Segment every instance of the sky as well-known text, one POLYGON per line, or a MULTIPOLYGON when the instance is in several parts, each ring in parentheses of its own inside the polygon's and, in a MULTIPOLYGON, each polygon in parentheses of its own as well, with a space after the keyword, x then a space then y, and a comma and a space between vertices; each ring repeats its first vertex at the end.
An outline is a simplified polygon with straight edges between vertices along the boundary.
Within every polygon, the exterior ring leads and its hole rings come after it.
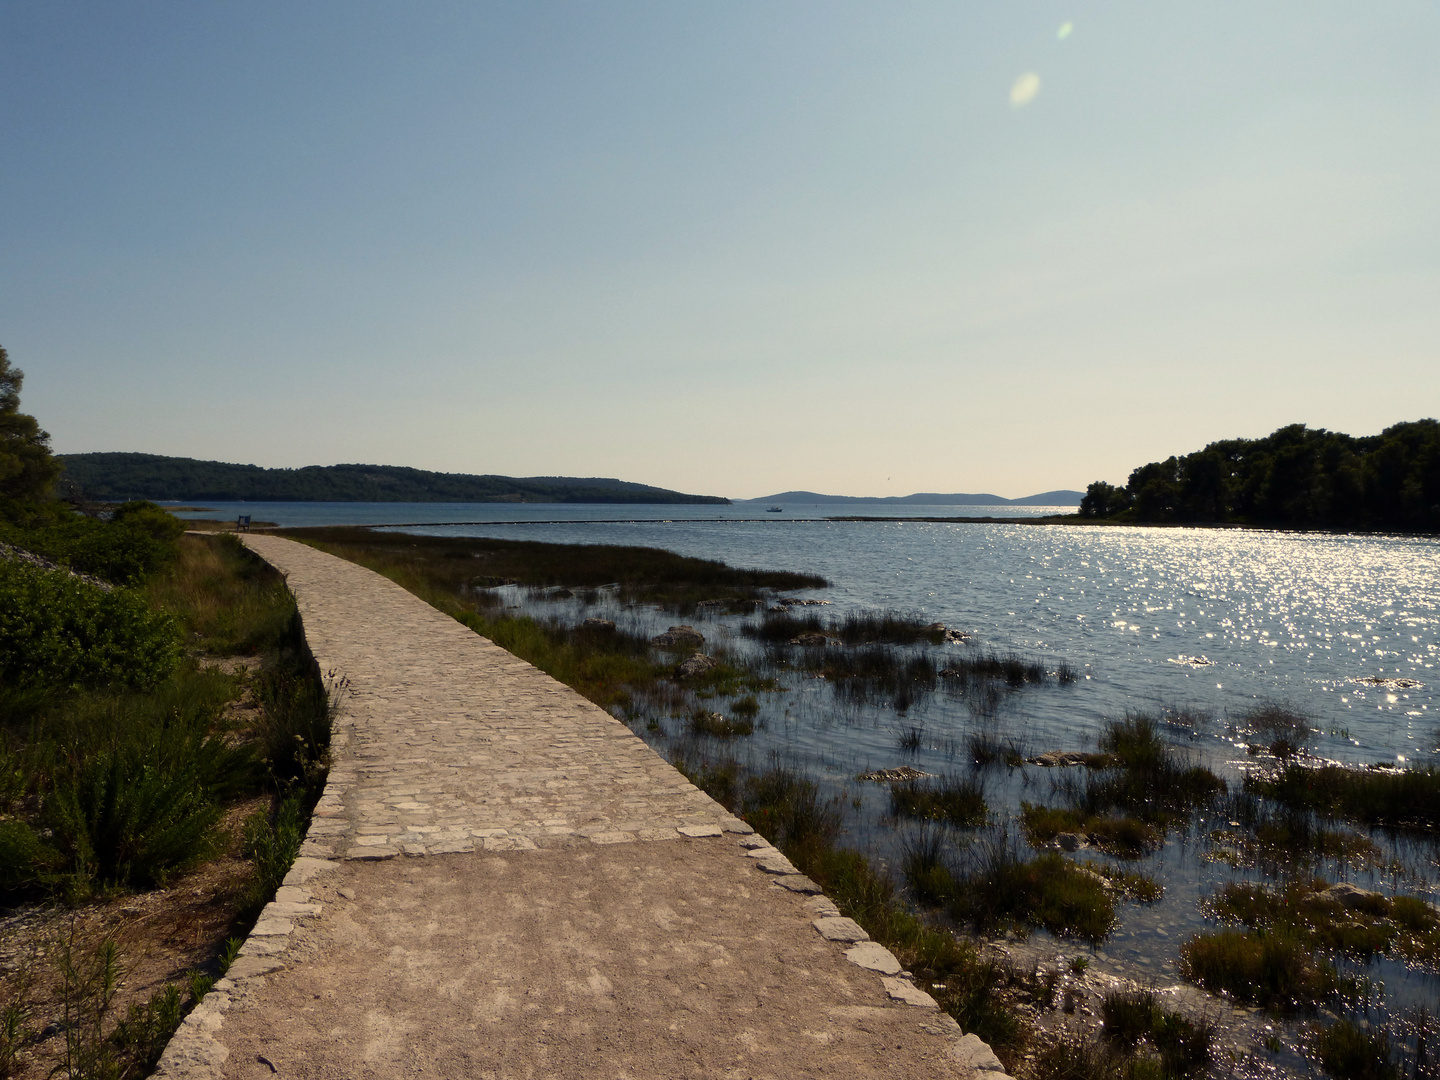
POLYGON ((23 401, 62 452, 137 451, 279 467, 361 461, 476 474, 610 476, 694 492, 752 498, 791 488, 856 495, 986 491, 1010 497, 1125 478, 1139 464, 1298 422, 1363 436, 1440 410, 1440 2, 1293 0, 1180 4, 1143 0, 935 2, 305 2, 0 0, 0 344, 26 373, 23 401))

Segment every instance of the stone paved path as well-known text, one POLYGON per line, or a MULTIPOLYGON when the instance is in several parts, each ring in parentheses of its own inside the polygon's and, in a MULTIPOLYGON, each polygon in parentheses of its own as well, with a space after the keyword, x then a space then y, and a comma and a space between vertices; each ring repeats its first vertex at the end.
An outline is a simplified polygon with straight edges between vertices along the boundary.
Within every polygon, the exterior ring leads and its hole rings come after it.
POLYGON ((600 708, 377 574, 281 537, 251 534, 244 542, 285 574, 298 602, 310 648, 341 696, 329 779, 298 861, 231 968, 172 1040, 157 1075, 168 1077, 535 1077, 1004 1076, 985 1044, 963 1034, 900 970, 893 957, 837 912, 789 862, 600 708))

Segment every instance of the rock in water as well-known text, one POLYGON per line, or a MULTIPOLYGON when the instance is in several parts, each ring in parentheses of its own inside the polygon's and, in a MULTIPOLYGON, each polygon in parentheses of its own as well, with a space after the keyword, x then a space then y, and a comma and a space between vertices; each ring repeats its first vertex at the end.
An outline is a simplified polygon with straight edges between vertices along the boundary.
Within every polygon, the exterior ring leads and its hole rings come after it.
POLYGON ((651 638, 651 644, 663 648, 698 648, 704 644, 704 636, 692 627, 687 625, 671 626, 666 632, 651 638))
POLYGON ((689 678, 704 674, 718 666, 718 661, 704 653, 695 653, 679 664, 677 670, 678 675, 683 678, 689 678))

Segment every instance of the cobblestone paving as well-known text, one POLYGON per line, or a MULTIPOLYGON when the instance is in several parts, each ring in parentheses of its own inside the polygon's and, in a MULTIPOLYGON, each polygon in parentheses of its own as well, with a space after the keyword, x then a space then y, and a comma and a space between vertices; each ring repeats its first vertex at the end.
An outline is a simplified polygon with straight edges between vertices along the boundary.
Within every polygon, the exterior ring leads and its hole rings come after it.
POLYGON ((388 580, 364 568, 283 538, 256 534, 244 538, 250 547, 285 574, 297 598, 308 642, 324 674, 343 689, 332 772, 303 855, 349 859, 516 849, 587 842, 602 844, 669 839, 721 829, 745 833, 751 830, 686 780, 625 726, 554 679, 496 646, 388 580))

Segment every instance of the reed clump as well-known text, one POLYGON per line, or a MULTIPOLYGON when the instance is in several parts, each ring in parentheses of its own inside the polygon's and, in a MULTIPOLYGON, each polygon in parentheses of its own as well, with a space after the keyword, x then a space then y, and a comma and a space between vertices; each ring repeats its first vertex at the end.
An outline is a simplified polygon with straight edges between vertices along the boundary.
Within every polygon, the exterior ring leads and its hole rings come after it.
POLYGON ((951 775, 932 779, 897 782, 890 785, 891 811, 895 816, 949 824, 960 827, 973 827, 985 824, 989 811, 983 786, 972 778, 951 775))
POLYGON ((1292 760, 1274 770, 1246 778, 1246 789, 1292 808, 1397 829, 1425 832, 1440 828, 1440 770, 1432 765, 1404 768, 1351 768, 1335 765, 1309 766, 1292 760))
POLYGON ((1284 1013, 1310 1009, 1341 992, 1354 992, 1354 984, 1342 979, 1331 962, 1315 956, 1295 935, 1282 931, 1242 931, 1229 929, 1194 936, 1180 947, 1180 974, 1210 992, 1229 994, 1242 1003, 1258 1005, 1275 1012, 1284 1013))

